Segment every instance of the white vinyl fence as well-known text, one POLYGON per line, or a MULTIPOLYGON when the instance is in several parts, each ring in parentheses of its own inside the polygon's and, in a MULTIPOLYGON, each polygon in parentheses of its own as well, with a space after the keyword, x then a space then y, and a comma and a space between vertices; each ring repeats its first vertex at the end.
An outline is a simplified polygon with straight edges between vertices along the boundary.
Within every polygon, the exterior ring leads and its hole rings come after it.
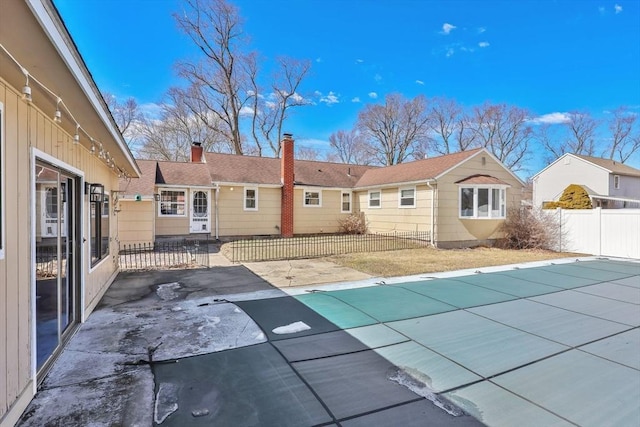
POLYGON ((596 255, 640 259, 640 209, 608 209, 596 208, 589 210, 567 210, 557 209, 557 214, 561 216, 561 234, 560 251, 575 252, 596 255))

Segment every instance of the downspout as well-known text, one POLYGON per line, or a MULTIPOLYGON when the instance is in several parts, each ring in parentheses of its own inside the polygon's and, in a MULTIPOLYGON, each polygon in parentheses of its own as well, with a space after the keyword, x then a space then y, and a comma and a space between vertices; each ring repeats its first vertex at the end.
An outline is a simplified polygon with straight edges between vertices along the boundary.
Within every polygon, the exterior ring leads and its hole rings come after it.
POLYGON ((219 192, 220 188, 218 184, 214 182, 215 200, 215 239, 219 241, 219 192))
POLYGON ((436 188, 432 184, 430 180, 426 182, 427 186, 431 189, 431 221, 430 240, 430 244, 435 247, 435 240, 434 236, 435 232, 435 198, 436 192, 437 182, 434 178, 433 182, 436 184, 436 188))

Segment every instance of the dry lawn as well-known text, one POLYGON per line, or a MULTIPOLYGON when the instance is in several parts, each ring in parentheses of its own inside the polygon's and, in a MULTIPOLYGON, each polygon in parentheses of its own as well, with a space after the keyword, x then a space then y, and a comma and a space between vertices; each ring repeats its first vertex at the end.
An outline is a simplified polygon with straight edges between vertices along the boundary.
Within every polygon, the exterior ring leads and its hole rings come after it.
POLYGON ((354 253, 336 256, 328 258, 332 262, 375 276, 389 277, 458 270, 464 269, 556 259, 561 258, 585 256, 580 254, 533 250, 508 250, 493 248, 455 249, 448 250, 428 248, 400 250, 384 252, 354 253))

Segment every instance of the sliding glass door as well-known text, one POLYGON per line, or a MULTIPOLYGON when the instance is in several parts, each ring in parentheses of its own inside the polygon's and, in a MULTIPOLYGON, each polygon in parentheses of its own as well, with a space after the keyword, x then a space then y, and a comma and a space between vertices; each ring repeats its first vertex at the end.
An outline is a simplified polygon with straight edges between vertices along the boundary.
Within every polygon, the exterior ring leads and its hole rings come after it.
POLYGON ((78 320, 79 312, 79 251, 78 238, 80 234, 78 224, 80 204, 79 178, 47 164, 38 162, 35 170, 36 218, 35 248, 36 256, 36 328, 37 370, 42 370, 63 341, 70 327, 78 320))

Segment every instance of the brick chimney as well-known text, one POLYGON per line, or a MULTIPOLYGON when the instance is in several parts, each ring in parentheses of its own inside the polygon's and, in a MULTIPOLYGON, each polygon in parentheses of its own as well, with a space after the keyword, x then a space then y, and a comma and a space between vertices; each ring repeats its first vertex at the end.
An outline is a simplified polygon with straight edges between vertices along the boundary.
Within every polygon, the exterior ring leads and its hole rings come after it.
POLYGON ((203 163, 204 161, 203 151, 204 151, 201 143, 199 142, 193 142, 191 146, 191 162, 196 163, 203 163))
POLYGON ((281 233, 282 237, 293 237, 294 195, 294 141, 291 134, 285 134, 282 141, 281 174, 282 189, 281 202, 281 233))

